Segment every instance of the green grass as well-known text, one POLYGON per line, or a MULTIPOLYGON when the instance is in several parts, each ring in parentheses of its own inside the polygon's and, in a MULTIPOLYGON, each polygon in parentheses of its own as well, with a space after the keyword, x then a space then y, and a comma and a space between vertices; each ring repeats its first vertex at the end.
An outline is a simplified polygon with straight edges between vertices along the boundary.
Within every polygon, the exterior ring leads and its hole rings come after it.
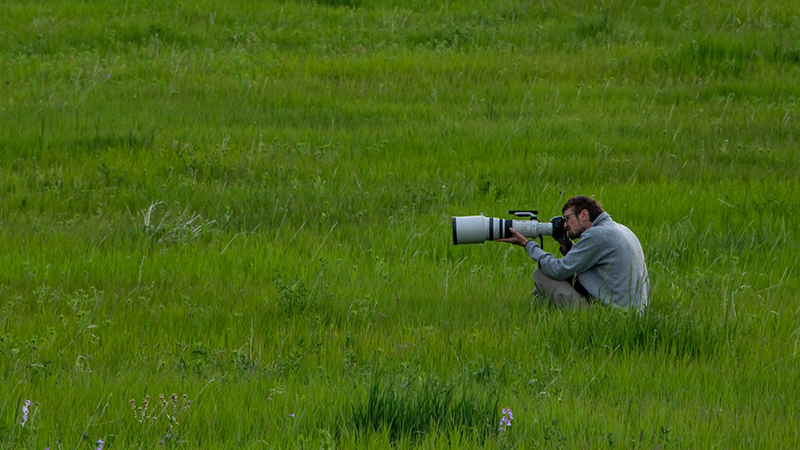
POLYGON ((47 1, 5 3, 0 10, 0 302, 0 448, 27 448, 107 448, 387 448, 519 447, 576 448, 793 448, 799 445, 798 418, 800 315, 796 221, 800 218, 797 114, 800 88, 800 7, 790 2, 551 2, 305 1, 263 2, 47 1), (585 312, 558 311, 531 299, 533 264, 520 249, 505 245, 452 246, 450 215, 505 215, 508 209, 535 208, 545 217, 557 215, 567 197, 593 194, 611 215, 637 233, 643 245, 651 278, 651 308, 643 317, 602 309, 585 312), (502 407, 514 410, 514 423, 505 434, 497 431, 502 407), (23 428, 21 406, 33 401, 23 428))

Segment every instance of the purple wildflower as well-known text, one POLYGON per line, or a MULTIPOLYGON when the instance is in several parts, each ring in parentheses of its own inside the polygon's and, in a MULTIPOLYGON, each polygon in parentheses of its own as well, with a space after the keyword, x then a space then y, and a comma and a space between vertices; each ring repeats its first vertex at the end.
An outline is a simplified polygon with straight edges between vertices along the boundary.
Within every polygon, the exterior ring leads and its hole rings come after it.
POLYGON ((513 411, 509 408, 505 408, 501 411, 503 416, 500 421, 499 426, 499 432, 504 433, 507 427, 510 427, 513 419, 513 411))
POLYGON ((97 444, 96 450, 102 450, 103 448, 104 441, 101 439, 100 439, 96 442, 97 444))
POLYGON ((24 427, 28 419, 29 411, 30 400, 25 400, 25 401, 22 407, 22 422, 20 422, 21 426, 24 427))
POLYGON ((289 416, 290 417, 295 418, 295 414, 294 413, 290 413, 289 416))

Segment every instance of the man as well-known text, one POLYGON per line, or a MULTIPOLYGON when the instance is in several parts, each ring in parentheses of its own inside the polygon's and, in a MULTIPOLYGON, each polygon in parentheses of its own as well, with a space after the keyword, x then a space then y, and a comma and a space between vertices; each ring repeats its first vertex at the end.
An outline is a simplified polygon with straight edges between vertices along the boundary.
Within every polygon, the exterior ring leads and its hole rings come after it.
POLYGON ((649 280, 643 253, 639 240, 627 227, 614 222, 597 201, 584 195, 568 199, 562 209, 568 239, 559 242, 563 257, 559 259, 541 249, 534 239, 529 240, 512 228, 513 237, 499 240, 524 247, 531 258, 537 261, 539 267, 532 273, 537 291, 548 298, 557 306, 583 308, 597 302, 621 308, 633 308, 641 313, 647 307, 649 294, 649 280), (569 239, 580 239, 574 245, 569 239))

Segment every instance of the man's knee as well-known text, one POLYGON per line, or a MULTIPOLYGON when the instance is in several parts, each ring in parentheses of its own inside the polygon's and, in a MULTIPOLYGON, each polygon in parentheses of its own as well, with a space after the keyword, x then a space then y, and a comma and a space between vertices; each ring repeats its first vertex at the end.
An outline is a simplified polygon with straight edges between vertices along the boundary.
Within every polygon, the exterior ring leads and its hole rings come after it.
POLYGON ((551 279, 548 277, 537 267, 534 271, 533 274, 533 279, 534 283, 538 286, 546 282, 551 279))
POLYGON ((554 305, 563 308, 584 308, 589 306, 588 302, 581 294, 577 292, 569 282, 564 280, 555 280, 549 277, 538 268, 533 273, 533 277, 534 283, 538 292, 551 300, 554 305))
POLYGON ((541 291, 546 291, 554 293, 558 289, 560 282, 548 276, 538 268, 533 272, 533 280, 536 287, 541 291))
POLYGON ((548 298, 553 299, 555 295, 557 288, 557 281, 551 278, 546 275, 538 268, 533 272, 533 280, 537 291, 542 295, 548 298))

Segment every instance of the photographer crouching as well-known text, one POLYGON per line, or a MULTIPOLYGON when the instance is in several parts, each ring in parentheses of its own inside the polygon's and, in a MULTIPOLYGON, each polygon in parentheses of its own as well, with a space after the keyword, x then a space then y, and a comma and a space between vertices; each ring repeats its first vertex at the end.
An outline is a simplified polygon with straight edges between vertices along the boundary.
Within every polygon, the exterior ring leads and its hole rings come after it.
POLYGON ((522 246, 531 258, 537 261, 538 267, 533 274, 534 283, 539 294, 549 298, 557 307, 587 308, 594 302, 625 309, 632 308, 641 313, 647 306, 650 285, 642 248, 638 238, 626 227, 613 221, 596 200, 585 196, 571 197, 564 205, 562 211, 567 239, 556 239, 563 255, 560 259, 544 251, 534 239, 530 240, 511 227, 512 237, 496 240, 522 246), (579 239, 574 245, 570 239, 579 239))

